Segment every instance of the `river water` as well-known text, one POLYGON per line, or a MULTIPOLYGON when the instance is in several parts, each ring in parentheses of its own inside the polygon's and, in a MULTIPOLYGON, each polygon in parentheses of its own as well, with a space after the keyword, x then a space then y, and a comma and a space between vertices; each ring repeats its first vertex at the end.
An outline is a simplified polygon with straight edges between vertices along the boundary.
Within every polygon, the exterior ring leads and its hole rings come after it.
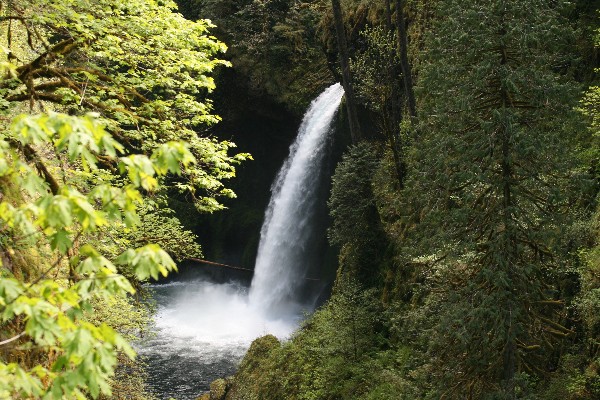
POLYGON ((282 339, 289 337, 301 321, 301 314, 279 319, 269 319, 249 304, 247 287, 237 283, 216 283, 201 279, 153 285, 154 297, 157 303, 157 311, 153 328, 155 336, 144 340, 137 350, 140 356, 147 362, 149 375, 148 382, 151 390, 160 399, 192 400, 208 390, 211 382, 216 379, 232 375, 252 341, 256 338, 270 333, 282 339))

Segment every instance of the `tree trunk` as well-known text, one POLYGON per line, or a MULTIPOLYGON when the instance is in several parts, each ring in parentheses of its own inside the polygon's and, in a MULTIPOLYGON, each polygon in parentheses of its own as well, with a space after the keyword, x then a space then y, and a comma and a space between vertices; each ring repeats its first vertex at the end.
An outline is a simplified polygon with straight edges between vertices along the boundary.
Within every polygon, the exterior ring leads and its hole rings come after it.
POLYGON ((357 115, 355 98, 352 86, 349 62, 349 53, 347 44, 346 35, 343 19, 341 6, 339 0, 331 0, 335 27, 337 38, 339 59, 342 72, 342 82, 344 89, 351 137, 353 143, 357 143, 361 138, 360 128, 357 115))
POLYGON ((404 13, 404 0, 395 0, 396 10, 396 21, 398 32, 397 42, 398 52, 400 56, 400 61, 403 77, 404 86, 409 114, 413 120, 416 116, 416 105, 413 87, 412 72, 407 53, 408 41, 406 27, 406 19, 404 13))
MULTIPOLYGON (((503 124, 501 138, 502 159, 501 157, 503 209, 504 240, 504 257, 508 257, 505 274, 507 281, 513 283, 515 262, 518 258, 518 244, 514 226, 513 211, 514 203, 512 194, 513 188, 513 160, 511 148, 513 141, 510 120, 507 116, 508 110, 511 106, 510 95, 502 84, 499 88, 501 103, 501 110, 503 114, 503 124)), ((516 399, 515 384, 515 379, 517 359, 516 360, 515 323, 513 316, 513 309, 514 295, 510 292, 510 300, 505 306, 508 310, 508 329, 503 357, 503 377, 505 394, 511 399, 516 399)), ((502 45, 499 51, 500 55, 500 65, 508 64, 507 49, 502 45)), ((506 36, 506 29, 503 24, 500 30, 502 36, 506 36)))
POLYGON ((404 161, 402 151, 402 145, 400 136, 398 133, 399 129, 393 127, 391 128, 387 128, 385 129, 390 148, 393 156, 396 173, 399 186, 397 187, 400 189, 404 189, 404 183, 406 175, 406 164, 404 161))
POLYGON ((386 27, 390 32, 392 29, 392 21, 391 4, 391 0, 385 0, 386 14, 385 13, 386 19, 386 27))

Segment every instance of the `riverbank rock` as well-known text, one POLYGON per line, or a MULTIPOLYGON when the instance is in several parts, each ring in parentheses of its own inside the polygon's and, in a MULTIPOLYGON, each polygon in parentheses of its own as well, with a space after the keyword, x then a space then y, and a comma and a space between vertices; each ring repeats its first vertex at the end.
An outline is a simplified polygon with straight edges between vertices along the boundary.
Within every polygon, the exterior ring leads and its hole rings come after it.
POLYGON ((263 385, 263 379, 266 376, 265 371, 274 371, 274 369, 267 367, 271 354, 281 348, 281 343, 274 335, 266 335, 253 341, 248 351, 244 357, 237 372, 231 380, 225 400, 257 400, 271 398, 265 393, 260 393, 268 388, 263 385))
POLYGON ((221 378, 214 381, 210 384, 210 393, 209 400, 224 400, 227 393, 228 385, 226 380, 221 378))

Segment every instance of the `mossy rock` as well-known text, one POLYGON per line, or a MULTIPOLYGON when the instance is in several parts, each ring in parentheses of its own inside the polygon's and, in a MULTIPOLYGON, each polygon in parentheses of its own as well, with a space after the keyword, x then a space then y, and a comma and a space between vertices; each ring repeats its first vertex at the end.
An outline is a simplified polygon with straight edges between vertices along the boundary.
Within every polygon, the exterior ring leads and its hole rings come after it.
POLYGON ((224 400, 227 393, 228 385, 226 379, 217 379, 210 384, 210 393, 209 400, 224 400))
POLYGON ((227 380, 231 383, 224 400, 256 400, 266 397, 258 393, 264 389, 262 379, 267 377, 266 371, 272 370, 269 365, 270 358, 272 357, 273 353, 281 348, 281 343, 274 335, 266 335, 253 341, 248 351, 244 357, 235 376, 227 380))
POLYGON ((206 393, 202 395, 195 400, 210 400, 210 393, 206 393))
POLYGON ((262 337, 255 339, 252 343, 248 351, 244 357, 240 366, 240 370, 250 368, 257 365, 262 360, 269 356, 270 353, 275 349, 279 348, 281 345, 280 341, 273 335, 267 335, 262 337))

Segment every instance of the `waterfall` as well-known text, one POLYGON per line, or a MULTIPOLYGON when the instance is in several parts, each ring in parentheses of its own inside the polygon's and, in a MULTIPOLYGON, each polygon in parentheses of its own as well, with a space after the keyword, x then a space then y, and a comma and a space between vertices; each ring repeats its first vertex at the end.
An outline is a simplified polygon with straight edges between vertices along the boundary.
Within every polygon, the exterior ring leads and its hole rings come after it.
POLYGON ((337 84, 327 89, 312 103, 303 120, 296 141, 290 148, 290 154, 271 187, 272 195, 261 231, 261 237, 254 276, 249 293, 246 287, 237 283, 218 284, 199 276, 194 279, 175 280, 171 283, 155 285, 153 289, 157 307, 153 329, 155 336, 145 340, 137 350, 147 360, 150 367, 149 382, 156 391, 167 397, 196 398, 200 390, 207 390, 211 380, 232 374, 254 338, 269 333, 281 338, 289 337, 297 327, 303 310, 310 310, 312 305, 302 306, 302 300, 316 282, 306 280, 306 269, 315 263, 310 259, 320 251, 314 248, 314 236, 322 239, 322 235, 315 232, 321 207, 317 203, 325 174, 324 169, 332 120, 344 94, 341 86, 337 84))
POLYGON ((300 311, 300 291, 305 282, 307 266, 307 253, 310 244, 315 213, 315 198, 322 172, 331 125, 344 93, 340 84, 333 84, 314 100, 305 114, 295 141, 291 146, 289 155, 277 176, 271 188, 272 194, 262 227, 254 275, 249 295, 251 305, 272 317, 289 315, 300 311))

